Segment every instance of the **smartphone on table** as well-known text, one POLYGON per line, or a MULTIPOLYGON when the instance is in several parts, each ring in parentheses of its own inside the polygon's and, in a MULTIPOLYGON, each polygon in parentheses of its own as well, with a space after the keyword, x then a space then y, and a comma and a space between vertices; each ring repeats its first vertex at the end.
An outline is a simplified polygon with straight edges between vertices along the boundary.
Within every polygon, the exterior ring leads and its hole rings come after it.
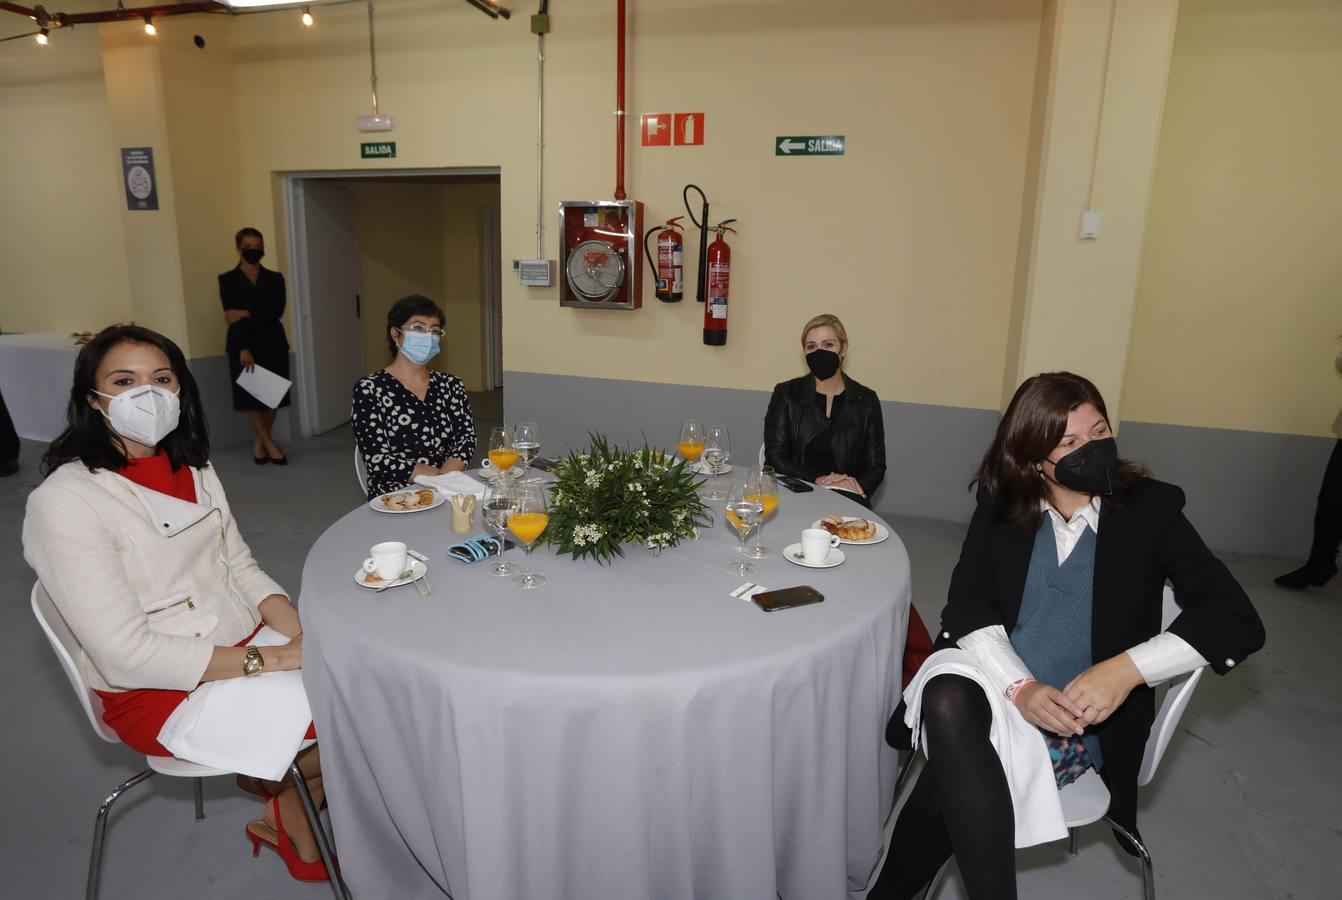
POLYGON ((824 596, 811 586, 798 586, 756 594, 751 599, 763 612, 770 612, 823 602, 824 596))

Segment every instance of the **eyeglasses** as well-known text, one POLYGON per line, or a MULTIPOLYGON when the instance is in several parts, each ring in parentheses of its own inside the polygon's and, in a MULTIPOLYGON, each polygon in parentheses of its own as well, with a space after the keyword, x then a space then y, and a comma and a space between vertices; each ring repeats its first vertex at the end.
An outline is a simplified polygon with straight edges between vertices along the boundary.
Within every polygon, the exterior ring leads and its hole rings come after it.
POLYGON ((439 327, 428 327, 418 323, 413 323, 401 327, 402 332, 409 332, 419 334, 428 334, 440 339, 445 335, 445 331, 439 327))

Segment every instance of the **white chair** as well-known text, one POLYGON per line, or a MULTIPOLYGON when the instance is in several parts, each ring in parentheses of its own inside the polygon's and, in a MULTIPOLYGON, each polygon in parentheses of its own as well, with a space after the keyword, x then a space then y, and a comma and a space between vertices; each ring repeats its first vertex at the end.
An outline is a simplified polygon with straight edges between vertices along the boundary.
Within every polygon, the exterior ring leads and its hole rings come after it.
POLYGON ((762 443, 758 455, 758 465, 762 468, 765 464, 765 444, 762 443))
POLYGON ((356 443, 354 450, 354 465, 357 479, 361 489, 366 497, 367 493, 367 471, 366 466, 360 451, 356 443))
MULTIPOLYGON (((1144 844, 1108 815, 1110 795, 1100 776, 1092 769, 1059 791, 1063 814, 1069 833, 1069 854, 1077 857, 1077 830, 1081 827, 1103 820, 1132 844, 1142 861, 1143 900, 1155 900, 1154 878, 1150 854, 1144 844)), ((1146 786, 1153 777, 1204 670, 1200 668, 1171 680, 1148 737, 1138 779, 1139 786, 1146 786)), ((1166 586, 1163 593, 1162 628, 1166 630, 1180 611, 1171 588, 1166 586)), ((911 754, 896 782, 896 799, 913 765, 915 754, 911 754)), ((933 897, 937 886, 946 868, 944 864, 929 884, 923 896, 924 900, 933 897)))
MULTIPOLYGON (((86 684, 79 661, 81 649, 77 639, 41 584, 37 581, 32 589, 31 602, 34 613, 76 695, 87 718, 96 734, 105 741, 119 744, 119 739, 102 719, 102 699, 86 684)), ((112 804, 125 792, 155 774, 194 778, 195 819, 204 819, 203 778, 235 773, 170 757, 146 756, 147 769, 131 777, 114 789, 102 803, 97 812, 86 887, 86 900, 96 900, 107 820, 112 804)), ((348 894, 335 869, 328 838, 320 822, 318 812, 297 764, 293 763, 290 770, 328 872, 332 873, 331 888, 337 900, 348 900, 348 894)))

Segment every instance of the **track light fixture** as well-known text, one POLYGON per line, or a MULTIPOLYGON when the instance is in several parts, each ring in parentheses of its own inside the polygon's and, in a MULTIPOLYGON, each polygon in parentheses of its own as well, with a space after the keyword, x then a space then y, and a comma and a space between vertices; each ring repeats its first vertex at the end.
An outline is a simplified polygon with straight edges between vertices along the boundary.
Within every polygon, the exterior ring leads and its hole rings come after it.
POLYGON ((144 30, 147 35, 154 36, 157 34, 157 30, 149 14, 145 14, 143 17, 144 23, 144 30))
POLYGON ((305 27, 311 27, 314 23, 314 19, 310 11, 310 7, 305 6, 301 18, 302 22, 305 27))

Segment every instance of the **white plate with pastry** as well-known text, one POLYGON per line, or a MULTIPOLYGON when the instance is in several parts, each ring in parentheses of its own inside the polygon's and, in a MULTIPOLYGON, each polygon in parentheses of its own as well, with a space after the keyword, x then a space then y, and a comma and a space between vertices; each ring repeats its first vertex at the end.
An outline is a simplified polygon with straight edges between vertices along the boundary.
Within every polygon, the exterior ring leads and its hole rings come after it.
POLYGON ((420 512, 436 508, 446 502, 446 496, 433 488, 422 486, 415 486, 386 493, 373 498, 368 504, 373 510, 384 513, 401 513, 420 512))
POLYGON ((828 515, 812 523, 811 528, 822 529, 838 536, 843 544, 863 545, 880 543, 888 539, 890 535, 889 529, 877 521, 851 516, 828 515))

